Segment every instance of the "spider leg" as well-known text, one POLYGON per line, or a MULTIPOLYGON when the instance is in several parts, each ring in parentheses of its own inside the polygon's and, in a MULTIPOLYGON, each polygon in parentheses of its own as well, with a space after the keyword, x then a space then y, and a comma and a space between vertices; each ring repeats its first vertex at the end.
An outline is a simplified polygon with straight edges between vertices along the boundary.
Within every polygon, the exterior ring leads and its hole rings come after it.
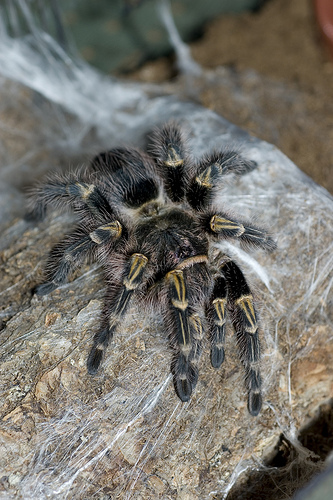
POLYGON ((214 236, 220 236, 224 238, 235 238, 247 244, 258 246, 266 250, 271 251, 276 248, 276 243, 267 233, 264 229, 255 226, 243 221, 243 222, 233 219, 223 212, 206 214, 202 218, 204 228, 208 233, 214 236))
POLYGON ((198 164, 196 168, 196 172, 189 183, 189 187, 186 194, 187 200, 193 209, 200 210, 209 206, 220 183, 221 177, 229 173, 233 173, 237 175, 243 175, 252 170, 257 166, 256 162, 246 159, 240 155, 237 151, 227 149, 223 151, 216 151, 203 157, 198 164))
POLYGON ((109 285, 106 297, 102 315, 101 329, 95 335, 92 348, 88 357, 87 364, 88 372, 92 375, 96 373, 102 361, 106 347, 112 338, 116 329, 119 325, 121 319, 125 313, 132 295, 141 283, 148 260, 145 255, 139 253, 135 253, 130 256, 128 264, 125 269, 121 283, 117 285, 109 285))
POLYGON ((237 341, 240 353, 240 358, 245 369, 245 379, 248 392, 248 409, 251 414, 255 416, 259 413, 262 405, 261 386, 261 379, 259 366, 260 358, 260 345, 258 331, 258 324, 257 315, 253 301, 253 297, 250 289, 240 268, 232 261, 228 261, 223 265, 221 269, 226 280, 228 291, 228 304, 231 315, 232 322, 236 333, 237 341))
POLYGON ((219 368, 224 360, 225 354, 224 350, 225 336, 226 310, 227 300, 227 286, 225 278, 221 276, 216 277, 213 290, 208 307, 207 314, 210 324, 211 356, 211 363, 214 368, 219 368))
POLYGON ((45 216, 47 206, 49 205, 61 208, 65 208, 69 205, 76 211, 80 211, 85 215, 91 215, 101 222, 109 219, 113 215, 113 211, 105 197, 100 190, 95 184, 85 182, 76 175, 56 175, 48 179, 45 183, 38 186, 34 193, 32 210, 28 214, 26 218, 33 220, 35 219, 40 220, 45 216))
MULTIPOLYGON (((36 291, 37 295, 44 295, 48 294, 66 282, 69 274, 77 267, 78 267, 87 256, 92 254, 97 247, 103 245, 112 243, 118 240, 122 233, 122 226, 118 221, 114 221, 107 224, 101 225, 87 235, 83 230, 70 237, 71 243, 62 249, 58 248, 55 251, 62 256, 57 261, 56 266, 51 268, 48 273, 48 281, 36 287, 36 291)), ((55 259, 51 258, 50 263, 55 259)), ((51 256, 53 257, 52 253, 56 252, 51 252, 51 256)))
POLYGON ((169 297, 170 329, 170 336, 171 340, 175 345, 175 355, 172 363, 171 370, 174 376, 174 383, 177 395, 184 402, 188 401, 197 382, 198 376, 198 361, 201 353, 202 327, 201 321, 199 315, 193 312, 193 308, 189 305, 187 288, 184 277, 183 271, 177 269, 169 272, 166 277, 168 283, 169 297))
POLYGON ((136 209, 148 202, 158 198, 159 194, 160 181, 156 173, 156 166, 152 159, 146 153, 134 148, 114 148, 114 149, 101 153, 93 159, 90 168, 94 172, 102 173, 108 180, 108 186, 112 185, 113 196, 119 203, 123 203, 128 207, 136 209))
POLYGON ((188 173, 188 163, 189 159, 183 132, 179 126, 175 123, 167 123, 162 128, 158 129, 152 134, 150 152, 158 167, 161 176, 164 181, 167 194, 172 201, 178 202, 184 199, 188 173))

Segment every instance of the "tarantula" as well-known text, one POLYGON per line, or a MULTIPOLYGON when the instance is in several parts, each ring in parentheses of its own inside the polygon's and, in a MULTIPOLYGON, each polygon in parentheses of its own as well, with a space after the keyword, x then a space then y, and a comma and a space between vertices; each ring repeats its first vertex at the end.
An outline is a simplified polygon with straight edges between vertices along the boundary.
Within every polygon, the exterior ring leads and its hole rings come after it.
POLYGON ((54 175, 36 189, 32 214, 36 218, 44 215, 47 205, 72 208, 78 214, 79 222, 75 231, 51 252, 47 269, 47 281, 35 288, 38 295, 48 294, 67 281, 68 275, 88 257, 100 262, 104 270, 106 289, 100 327, 94 338, 87 364, 89 374, 95 374, 100 366, 107 346, 117 330, 133 296, 147 306, 158 306, 164 317, 165 327, 173 353, 171 368, 177 395, 184 402, 189 400, 198 380, 198 363, 202 348, 203 331, 207 330, 211 347, 211 365, 218 369, 224 360, 225 327, 227 310, 235 330, 248 393, 248 411, 256 416, 261 408, 260 346, 258 332, 258 317, 251 292, 243 273, 237 264, 215 247, 214 243, 226 238, 234 238, 241 242, 271 250, 275 248, 275 243, 264 230, 215 208, 212 204, 224 175, 230 173, 242 175, 254 169, 257 163, 246 159, 233 150, 214 151, 195 161, 190 155, 182 128, 177 123, 169 123, 152 133, 149 154, 134 148, 116 148, 97 155, 86 171, 71 172, 66 175, 54 175))

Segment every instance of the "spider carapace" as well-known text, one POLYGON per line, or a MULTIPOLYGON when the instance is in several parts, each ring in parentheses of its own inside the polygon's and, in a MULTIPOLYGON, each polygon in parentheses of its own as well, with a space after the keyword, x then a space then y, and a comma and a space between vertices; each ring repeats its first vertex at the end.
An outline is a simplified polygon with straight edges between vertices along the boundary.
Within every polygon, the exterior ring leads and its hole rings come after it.
POLYGON ((255 168, 256 163, 245 158, 232 149, 216 150, 195 161, 190 154, 182 128, 177 123, 171 122, 154 131, 150 139, 149 154, 134 148, 116 148, 96 156, 87 169, 60 175, 53 175, 35 189, 32 216, 42 217, 48 205, 59 207, 69 207, 78 214, 78 226, 51 253, 46 270, 46 282, 36 287, 37 295, 45 295, 66 282, 69 274, 87 258, 99 261, 104 269, 106 291, 99 329, 95 335, 87 363, 89 374, 95 374, 100 366, 107 347, 117 329, 121 328, 121 321, 133 296, 147 308, 157 307, 162 315, 172 354, 171 370, 177 395, 184 402, 189 400, 197 382, 199 362, 204 334, 209 338, 211 349, 211 365, 218 369, 224 360, 226 317, 227 313, 235 330, 241 363, 245 371, 245 381, 248 392, 248 411, 256 416, 262 406, 258 325, 258 316, 251 291, 239 266, 217 248, 216 243, 224 239, 233 239, 268 250, 276 248, 273 239, 262 229, 232 216, 214 205, 214 200, 226 174, 243 175, 255 168))

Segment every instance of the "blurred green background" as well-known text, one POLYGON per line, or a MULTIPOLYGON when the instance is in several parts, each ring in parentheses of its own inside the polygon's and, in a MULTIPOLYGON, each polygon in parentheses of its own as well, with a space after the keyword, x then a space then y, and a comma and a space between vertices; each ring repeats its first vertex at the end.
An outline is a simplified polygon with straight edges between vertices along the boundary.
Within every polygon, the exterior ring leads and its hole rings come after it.
MULTIPOLYGON (((147 60, 171 53, 171 48, 166 31, 159 17, 157 10, 158 0, 59 0, 59 4, 64 23, 81 55, 91 64, 106 73, 131 71, 147 60)), ((244 10, 253 10, 259 8, 265 0, 171 0, 170 4, 176 25, 183 40, 187 42, 199 36, 203 29, 204 23, 223 13, 240 12, 244 10)))

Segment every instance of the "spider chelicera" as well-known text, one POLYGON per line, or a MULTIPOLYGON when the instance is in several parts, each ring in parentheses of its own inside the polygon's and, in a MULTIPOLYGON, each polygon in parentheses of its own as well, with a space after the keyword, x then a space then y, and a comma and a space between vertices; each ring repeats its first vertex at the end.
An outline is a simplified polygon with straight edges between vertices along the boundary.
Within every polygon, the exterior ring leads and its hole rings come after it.
POLYGON ((70 172, 65 175, 53 175, 36 188, 32 213, 35 218, 43 216, 47 206, 69 207, 78 214, 78 223, 75 230, 70 234, 51 252, 46 271, 46 282, 36 287, 37 295, 46 295, 66 282, 69 274, 87 258, 99 261, 104 271, 106 291, 99 329, 95 335, 87 363, 89 374, 95 374, 100 367, 107 346, 118 328, 133 295, 146 307, 157 306, 163 315, 165 328, 173 353, 171 367, 176 393, 184 403, 190 399, 198 378, 198 364, 202 348, 203 332, 207 332, 211 347, 211 365, 218 369, 224 360, 225 326, 227 312, 234 327, 241 361, 245 371, 245 381, 248 392, 248 411, 256 416, 261 408, 260 345, 258 331, 258 318, 251 291, 239 266, 216 247, 215 243, 227 238, 272 251, 276 245, 266 231, 213 206, 216 192, 221 186, 223 176, 230 173, 242 175, 256 167, 256 163, 246 159, 232 149, 216 150, 195 161, 189 152, 182 128, 176 123, 167 123, 152 134, 150 140, 149 154, 134 148, 116 148, 97 155, 85 171, 70 172))

